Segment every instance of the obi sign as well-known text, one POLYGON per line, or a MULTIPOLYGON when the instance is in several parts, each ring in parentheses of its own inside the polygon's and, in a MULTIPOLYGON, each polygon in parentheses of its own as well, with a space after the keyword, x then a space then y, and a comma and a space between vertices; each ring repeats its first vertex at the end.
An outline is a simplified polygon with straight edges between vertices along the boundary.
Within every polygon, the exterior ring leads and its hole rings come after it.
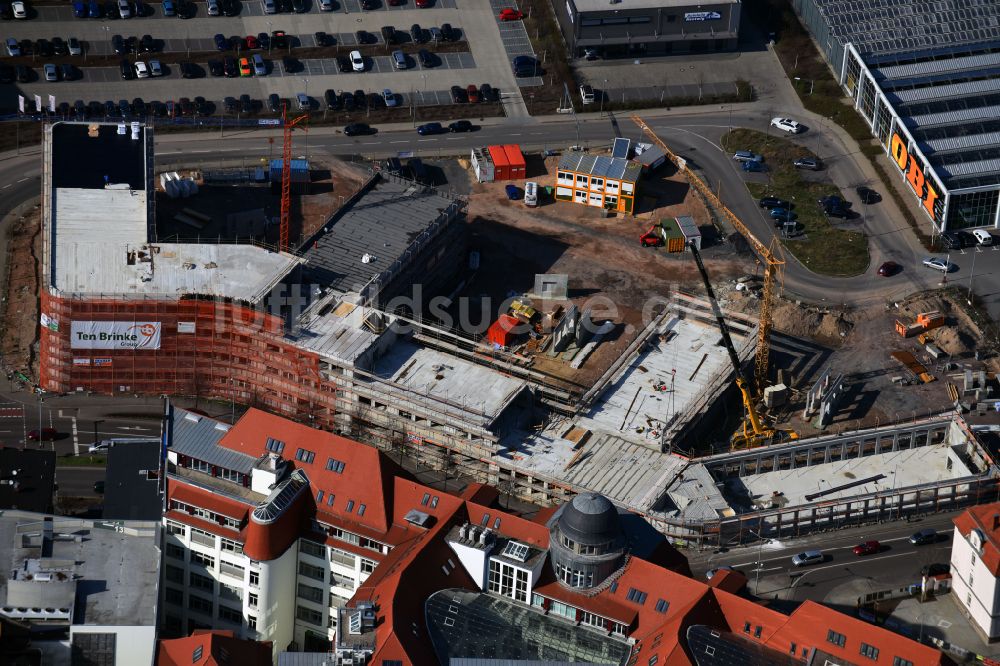
POLYGON ((940 222, 940 209, 943 205, 932 179, 924 175, 923 168, 916 157, 908 152, 906 141, 897 133, 894 133, 891 140, 890 153, 899 168, 904 174, 908 183, 921 201, 924 207, 935 222, 940 222))
POLYGON ((113 322, 73 321, 71 329, 71 347, 78 349, 133 349, 154 350, 160 348, 161 323, 157 322, 113 322))

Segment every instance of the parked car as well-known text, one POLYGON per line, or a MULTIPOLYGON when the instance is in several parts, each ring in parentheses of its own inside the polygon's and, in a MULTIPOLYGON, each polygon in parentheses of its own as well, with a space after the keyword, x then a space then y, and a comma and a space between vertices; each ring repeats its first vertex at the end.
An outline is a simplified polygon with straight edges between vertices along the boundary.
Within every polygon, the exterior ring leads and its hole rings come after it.
POLYGON ((876 554, 880 551, 881 547, 880 543, 876 540, 869 540, 858 545, 853 548, 853 554, 860 556, 876 554))
POLYGON ((139 40, 139 48, 142 52, 147 53, 154 52, 156 49, 156 44, 152 36, 148 34, 144 34, 139 40))
POLYGON ((360 51, 355 50, 350 52, 349 56, 353 71, 358 72, 365 72, 365 64, 364 59, 360 51))
POLYGON ((392 60, 394 68, 400 70, 407 69, 408 65, 407 57, 402 50, 396 50, 391 53, 392 60))
POLYGON ((141 79, 149 78, 150 74, 147 66, 145 62, 142 61, 138 61, 134 63, 136 78, 141 79))
POLYGON ((254 108, 254 104, 252 98, 247 94, 242 94, 240 97, 240 112, 245 115, 253 113, 254 108))
POLYGON ((897 263, 893 261, 887 261, 880 265, 877 272, 879 276, 885 277, 889 277, 901 271, 901 266, 897 263))
POLYGON ((516 201, 521 199, 521 194, 519 190, 516 186, 512 184, 505 185, 505 193, 509 200, 516 201))
POLYGON ((345 56, 337 56, 336 60, 338 69, 341 73, 351 72, 353 68, 350 60, 345 56))
POLYGON ((43 64, 43 76, 46 82, 54 82, 58 81, 58 72, 55 64, 43 64))
POLYGON ((216 60, 208 60, 207 64, 210 74, 215 77, 219 77, 223 76, 224 72, 223 65, 222 61, 216 60))
POLYGON ((426 42, 424 32, 420 25, 414 22, 410 29, 410 35, 413 43, 420 44, 426 42))
MULTIPOLYGON (((930 268, 946 273, 951 271, 953 264, 943 259, 932 257, 928 257, 923 260, 923 265, 930 268)), ((912 539, 917 535, 911 538, 911 542, 918 543, 912 539)))
POLYGON ((935 529, 927 528, 914 533, 909 539, 910 543, 916 545, 924 545, 936 543, 938 535, 935 529))
POLYGON ((266 62, 260 54, 254 54, 252 61, 255 76, 266 76, 267 70, 266 62))
POLYGON ((179 65, 182 78, 188 79, 197 78, 199 75, 199 71, 193 63, 186 61, 181 61, 179 65))
POLYGON ((945 231, 940 234, 939 239, 941 246, 947 249, 962 249, 965 245, 964 239, 957 233, 950 231, 945 231))
POLYGON ((249 58, 244 57, 239 60, 239 75, 242 77, 249 77, 253 75, 253 69, 250 62, 249 58))
POLYGON ((437 122, 432 122, 430 123, 423 124, 417 127, 417 133, 422 136, 432 135, 446 133, 449 131, 443 127, 441 123, 437 122))
POLYGON ((53 53, 57 56, 62 56, 68 54, 68 49, 66 44, 64 40, 60 37, 53 37, 51 41, 53 53))
POLYGON ((983 229, 977 229, 972 231, 972 234, 979 245, 985 246, 989 246, 993 244, 993 237, 989 232, 983 229))
POLYGON ((479 89, 481 101, 484 102, 499 102, 499 91, 488 84, 485 83, 480 85, 479 89))
POLYGON ((26 8, 25 3, 20 0, 15 0, 11 5, 12 12, 15 19, 25 19, 28 17, 26 8))
POLYGON ((18 83, 26 83, 30 81, 32 76, 32 69, 22 64, 15 65, 15 77, 18 83))
POLYGON ((352 123, 344 127, 344 134, 350 137, 354 136, 375 134, 377 130, 364 123, 352 123))
POLYGON ((222 33, 216 33, 213 38, 216 50, 221 52, 228 50, 230 45, 228 39, 222 33))
POLYGON ((741 163, 741 169, 745 172, 760 172, 764 170, 763 164, 757 161, 749 160, 751 161, 745 161, 741 163))
POLYGON ((321 11, 329 12, 334 10, 334 5, 333 0, 319 0, 319 5, 321 11))
POLYGON ((854 189, 863 204, 871 204, 878 203, 882 197, 876 191, 864 186, 859 186, 854 189))
POLYGON ((238 104, 236 98, 230 96, 226 96, 223 101, 223 109, 225 113, 233 114, 237 112, 238 104))
POLYGON ((281 30, 272 31, 270 40, 273 48, 283 49, 288 48, 290 43, 287 34, 281 30))
POLYGON ((774 208, 769 210, 769 215, 773 220, 790 221, 796 220, 798 216, 794 211, 784 208, 774 208))
POLYGON ((718 573, 724 571, 728 571, 733 572, 737 570, 731 566, 726 565, 715 568, 706 571, 705 576, 706 580, 710 580, 715 577, 718 573))
POLYGON ((391 108, 396 107, 398 103, 396 96, 391 89, 385 88, 382 92, 382 97, 383 103, 386 107, 391 108))
POLYGON ((458 104, 467 102, 467 99, 465 90, 459 86, 455 85, 456 86, 451 86, 450 92, 453 103, 458 104))
POLYGON ((164 17, 172 17, 176 16, 176 6, 173 0, 163 0, 161 7, 164 17))
POLYGON ((218 0, 206 0, 206 12, 208 16, 218 16, 221 14, 218 0))
POLYGON ((783 208, 790 209, 794 207, 794 204, 776 197, 764 197, 759 200, 759 204, 761 208, 783 208))
POLYGON ((244 38, 245 48, 249 50, 255 50, 260 48, 256 35, 248 35, 244 38))
POLYGON ((796 121, 790 118, 776 117, 771 120, 771 126, 790 133, 800 133, 804 128, 796 121))
POLYGON ((500 10, 497 18, 501 21, 512 21, 521 20, 524 18, 524 14, 519 10, 511 8, 505 8, 500 10))
POLYGON ((273 93, 268 96, 267 103, 267 107, 269 112, 273 113, 277 113, 281 111, 282 105, 280 97, 275 93, 273 93))
POLYGON ((105 490, 105 480, 98 480, 93 483, 93 489, 96 494, 104 494, 105 490))
POLYGON ((480 101, 479 91, 477 86, 473 84, 469 84, 466 88, 466 96, 469 103, 479 103, 480 101))
POLYGON ((437 65, 437 58, 431 52, 426 49, 420 49, 418 52, 418 57, 421 67, 431 68, 437 65))
POLYGON ((475 127, 470 120, 460 120, 450 123, 448 126, 448 130, 453 133, 474 131, 475 127))
POLYGON ((7 54, 12 57, 16 57, 21 56, 21 49, 17 39, 13 38, 7 38, 5 43, 6 47, 7 54))
POLYGON ((238 72, 235 57, 228 56, 223 59, 223 71, 225 76, 231 78, 237 76, 238 72))
POLYGON ((394 26, 384 26, 381 28, 381 32, 384 42, 388 45, 394 45, 398 43, 398 38, 394 26))
POLYGON ((813 158, 804 157, 794 160, 793 164, 796 168, 817 171, 822 170, 822 164, 820 160, 813 158))
POLYGON ((271 39, 268 33, 262 32, 257 34, 257 42, 260 49, 265 50, 270 50, 271 43, 271 39))
POLYGON ((823 562, 825 558, 821 550, 809 550, 797 554, 792 557, 792 564, 797 567, 799 567, 823 562))
POLYGON ((536 59, 529 56, 522 55, 515 57, 512 61, 512 67, 515 77, 520 78, 538 76, 544 72, 536 59))
POLYGON ((763 156, 750 151, 738 150, 733 155, 732 159, 737 161, 746 162, 746 161, 763 162, 764 160, 763 156))
POLYGON ((455 41, 459 38, 456 30, 454 30, 450 23, 443 23, 440 28, 441 29, 442 41, 448 42, 451 41, 455 41))
POLYGON ((70 37, 68 41, 68 49, 69 55, 74 56, 82 54, 82 46, 78 39, 74 37, 70 37))

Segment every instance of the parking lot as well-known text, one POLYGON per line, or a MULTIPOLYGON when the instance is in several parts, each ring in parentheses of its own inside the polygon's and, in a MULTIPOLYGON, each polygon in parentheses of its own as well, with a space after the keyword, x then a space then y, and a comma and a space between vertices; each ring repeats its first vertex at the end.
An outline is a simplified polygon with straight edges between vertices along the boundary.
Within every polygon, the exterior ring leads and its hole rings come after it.
MULTIPOLYGON (((455 0, 436 0, 430 8, 418 9, 409 1, 395 8, 382 2, 375 10, 361 11, 358 0, 346 0, 333 12, 322 12, 311 2, 307 13, 264 15, 260 1, 243 2, 239 17, 208 17, 204 4, 198 2, 195 17, 186 20, 163 16, 160 5, 150 5, 150 15, 128 19, 80 19, 73 16, 72 5, 34 7, 35 18, 27 21, 0 21, 0 37, 23 39, 77 38, 84 45, 84 55, 54 59, 73 62, 81 74, 77 80, 48 83, 40 79, 11 86, 0 86, 0 105, 16 109, 19 89, 30 100, 36 93, 46 100, 54 94, 58 103, 142 98, 148 101, 201 96, 217 103, 227 96, 249 95, 259 101, 274 93, 287 98, 301 92, 320 100, 326 90, 392 90, 403 97, 402 105, 408 105, 411 97, 417 105, 447 103, 450 86, 488 83, 504 92, 506 105, 523 109, 493 8, 488 0, 476 0, 457 6, 455 0), (290 37, 290 50, 244 51, 240 56, 262 53, 268 63, 267 77, 217 78, 208 75, 207 60, 216 58, 213 35, 253 35, 283 29, 290 37), (402 34, 417 22, 424 30, 450 22, 460 40, 447 50, 436 50, 434 43, 420 45, 438 56, 436 66, 425 69, 413 55, 407 56, 407 69, 395 69, 389 53, 396 48, 385 44, 380 34, 384 26, 391 25, 402 34), (155 78, 123 81, 117 67, 108 67, 108 56, 117 60, 111 49, 111 35, 138 36, 150 34, 161 50, 156 53, 141 54, 128 60, 160 60, 165 76, 155 78), (297 49, 317 47, 314 33, 324 30, 340 46, 356 46, 356 31, 365 30, 374 38, 367 48, 364 73, 340 72, 334 57, 295 59, 297 49), (202 77, 181 79, 179 61, 193 61, 202 77), (293 71, 288 70, 281 56, 290 55, 295 61, 293 71), (100 56, 99 66, 90 67, 87 60, 100 56)), ((48 59, 33 55, 30 64, 37 74, 48 59)))

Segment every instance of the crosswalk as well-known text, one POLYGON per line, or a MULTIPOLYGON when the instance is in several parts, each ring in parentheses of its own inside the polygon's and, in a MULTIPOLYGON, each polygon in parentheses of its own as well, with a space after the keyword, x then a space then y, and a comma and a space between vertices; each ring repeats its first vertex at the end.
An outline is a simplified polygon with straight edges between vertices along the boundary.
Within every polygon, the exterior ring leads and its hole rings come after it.
POLYGON ((27 430, 25 416, 25 411, 22 404, 10 402, 0 402, 0 444, 7 446, 19 445, 26 440, 26 434, 27 430))

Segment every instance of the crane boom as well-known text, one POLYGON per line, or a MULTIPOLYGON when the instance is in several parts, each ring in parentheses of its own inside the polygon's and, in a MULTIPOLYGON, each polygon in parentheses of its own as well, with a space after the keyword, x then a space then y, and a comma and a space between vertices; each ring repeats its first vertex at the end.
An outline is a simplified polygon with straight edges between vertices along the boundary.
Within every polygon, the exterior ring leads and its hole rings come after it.
POLYGON ((744 237, 763 265, 763 290, 760 306, 758 334, 758 342, 756 350, 754 380, 756 390, 759 395, 766 386, 769 373, 769 359, 770 337, 773 323, 772 306, 774 294, 781 277, 781 269, 785 262, 780 256, 780 245, 774 244, 770 247, 761 242, 738 217, 723 204, 712 190, 694 173, 686 166, 686 162, 677 156, 637 114, 630 117, 650 140, 660 147, 694 187, 707 199, 714 208, 722 213, 730 224, 744 237))
POLYGON ((288 121, 287 112, 287 103, 282 104, 282 121, 283 131, 281 195, 279 225, 279 251, 286 251, 290 249, 289 231, 290 223, 291 157, 292 153, 292 129, 300 122, 309 117, 304 115, 288 121))

